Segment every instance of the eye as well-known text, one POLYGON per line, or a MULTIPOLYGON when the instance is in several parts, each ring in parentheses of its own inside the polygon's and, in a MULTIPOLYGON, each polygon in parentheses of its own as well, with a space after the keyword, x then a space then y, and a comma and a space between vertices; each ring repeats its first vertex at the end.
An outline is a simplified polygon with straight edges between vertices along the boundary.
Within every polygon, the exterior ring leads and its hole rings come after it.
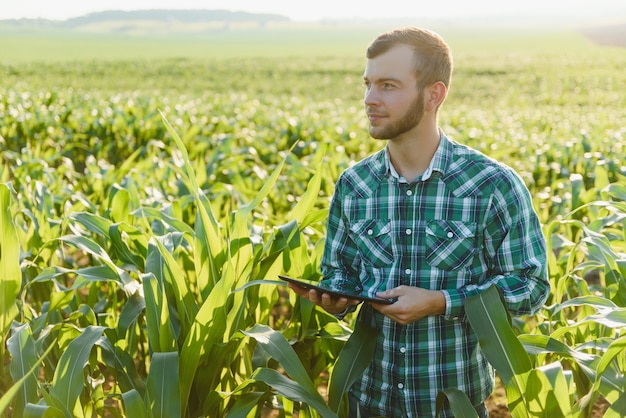
POLYGON ((383 83, 381 87, 386 90, 393 89, 395 87, 392 83, 386 82, 384 83, 383 83))

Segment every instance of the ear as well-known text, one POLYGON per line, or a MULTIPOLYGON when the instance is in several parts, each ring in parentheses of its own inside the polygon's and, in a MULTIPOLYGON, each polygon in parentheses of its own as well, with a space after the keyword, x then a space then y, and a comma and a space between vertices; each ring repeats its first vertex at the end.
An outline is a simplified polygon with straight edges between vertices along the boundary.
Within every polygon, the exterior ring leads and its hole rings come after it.
POLYGON ((428 111, 433 111, 437 109, 441 104, 444 100, 447 94, 447 88, 443 82, 439 81, 427 87, 425 98, 425 109, 428 111))

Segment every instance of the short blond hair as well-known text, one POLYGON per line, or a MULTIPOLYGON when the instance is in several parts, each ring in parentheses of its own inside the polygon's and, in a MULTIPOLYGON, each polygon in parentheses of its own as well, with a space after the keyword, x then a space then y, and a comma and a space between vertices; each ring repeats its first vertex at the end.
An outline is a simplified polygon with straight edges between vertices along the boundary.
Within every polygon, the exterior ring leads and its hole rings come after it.
POLYGON ((416 75, 418 82, 417 88, 423 88, 440 81, 449 89, 451 81, 453 66, 452 54, 448 45, 441 36, 429 30, 413 27, 405 27, 383 33, 376 37, 367 49, 366 56, 369 60, 386 52, 394 46, 398 44, 405 44, 413 48, 415 56, 415 61, 416 75))

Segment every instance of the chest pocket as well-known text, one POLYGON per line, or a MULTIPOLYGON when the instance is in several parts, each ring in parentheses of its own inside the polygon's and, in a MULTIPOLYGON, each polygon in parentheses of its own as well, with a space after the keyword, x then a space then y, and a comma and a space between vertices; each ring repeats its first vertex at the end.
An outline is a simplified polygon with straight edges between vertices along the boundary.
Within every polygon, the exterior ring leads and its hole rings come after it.
POLYGON ((383 267, 393 263, 393 257, 391 233, 391 224, 389 220, 358 220, 353 222, 350 226, 352 237, 357 246, 361 258, 365 264, 375 267, 383 267))
POLYGON ((431 266, 445 270, 458 270, 471 264, 474 256, 478 250, 477 227, 477 223, 471 222, 452 221, 444 220, 429 220, 426 226, 426 260, 431 266))

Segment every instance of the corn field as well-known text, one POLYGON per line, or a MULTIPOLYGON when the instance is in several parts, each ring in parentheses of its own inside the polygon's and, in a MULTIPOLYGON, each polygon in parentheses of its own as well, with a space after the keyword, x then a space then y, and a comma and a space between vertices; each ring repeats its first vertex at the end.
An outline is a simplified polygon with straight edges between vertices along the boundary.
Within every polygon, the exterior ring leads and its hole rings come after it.
MULTIPOLYGON (((341 321, 292 294, 276 277, 280 274, 318 279, 327 210, 339 172, 384 145, 369 138, 361 103, 364 57, 332 56, 260 58, 4 63, 0 60, 0 382, 0 415, 10 417, 255 417, 272 412, 281 417, 346 417, 346 391, 368 362, 367 340, 371 330, 355 327, 355 313, 341 321)), ((570 48, 502 50, 454 49, 456 67, 451 90, 439 118, 446 134, 514 167, 528 184, 548 241, 551 296, 536 316, 508 318, 494 288, 467 304, 468 317, 505 388, 512 417, 591 417, 592 407, 600 398, 610 405, 604 417, 626 417, 626 89, 626 50, 584 44, 570 48)), ((438 398, 438 405, 449 401, 458 417, 468 416, 463 395, 452 388, 438 398)))

